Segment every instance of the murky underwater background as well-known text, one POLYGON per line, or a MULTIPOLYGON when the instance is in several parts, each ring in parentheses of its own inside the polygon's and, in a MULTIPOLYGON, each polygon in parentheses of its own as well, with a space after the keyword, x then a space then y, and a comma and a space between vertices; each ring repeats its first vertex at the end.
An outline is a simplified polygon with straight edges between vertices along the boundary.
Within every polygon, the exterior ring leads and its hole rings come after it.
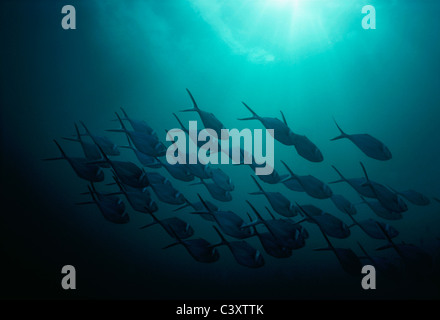
MULTIPOLYGON (((361 278, 345 274, 333 253, 312 251, 326 244, 316 225, 304 224, 310 235, 305 248, 294 251, 290 259, 276 259, 262 252, 267 264, 263 268, 251 269, 238 265, 226 247, 219 248, 220 260, 212 265, 195 262, 182 247, 161 249, 174 241, 159 225, 140 231, 140 226, 151 222, 151 217, 129 209, 130 223, 119 226, 106 221, 95 206, 76 206, 75 202, 86 201, 87 182, 79 179, 65 161, 43 163, 42 158, 59 156, 53 139, 58 139, 68 155, 82 156, 80 145, 60 139, 74 134, 74 122, 84 121, 96 134, 115 127, 114 114, 122 106, 133 118, 146 120, 165 142, 165 129, 179 127, 172 113, 192 106, 184 88, 189 88, 202 109, 212 112, 229 128, 263 128, 258 121, 241 122, 236 119, 250 115, 240 102, 244 101, 260 115, 279 118, 282 109, 292 131, 308 136, 323 152, 324 162, 312 163, 298 156, 294 149, 275 142, 275 171, 287 173, 279 160, 285 160, 296 173, 313 175, 326 182, 339 178, 330 165, 334 165, 348 177, 362 177, 359 160, 367 166, 371 179, 399 189, 414 189, 432 198, 440 196, 440 144, 439 125, 440 78, 439 1, 382 1, 237 1, 213 0, 109 1, 69 1, 77 10, 77 30, 61 29, 61 3, 52 1, 22 1, 1 3, 1 134, 2 202, 0 246, 2 251, 2 297, 51 297, 176 299, 181 298, 303 299, 368 298, 439 298, 439 265, 437 260, 433 274, 424 280, 403 279, 397 283, 379 276, 376 291, 363 291, 360 285, 361 278), (391 161, 369 159, 347 140, 329 141, 339 134, 333 116, 347 133, 368 133, 384 142, 394 155, 391 161), (77 290, 73 293, 60 289, 60 269, 67 263, 77 268, 77 290), (361 9, 366 3, 376 6, 377 30, 363 30, 361 9)), ((410 204, 401 221, 387 221, 401 233, 395 240, 419 245, 438 260, 439 244, 440 203, 433 201, 430 206, 418 207, 410 204)), ((197 192, 223 209, 233 211, 245 219, 249 200, 265 215, 266 198, 247 194, 256 190, 249 167, 221 165, 235 185, 231 202, 222 203, 211 199, 206 188, 174 180, 162 169, 153 169, 170 178, 174 186, 190 200, 196 200, 197 192)), ((163 218, 177 216, 190 223, 196 235, 215 243, 219 240, 210 223, 190 213, 190 209, 174 212, 175 207, 157 201, 160 207, 157 216, 163 218)), ((266 190, 279 192, 301 204, 313 204, 350 223, 349 217, 338 211, 330 200, 316 200, 304 194, 289 190, 282 184, 272 185, 261 183, 266 190)), ((348 239, 331 239, 335 246, 351 248, 360 256, 357 240, 371 253, 386 241, 369 239, 357 226, 348 239)), ((361 198, 346 184, 332 184, 331 189, 356 204, 361 198)), ((366 206, 358 206, 357 219, 378 218, 366 206)), ((126 145, 126 139, 121 133, 106 133, 117 144, 126 145)), ((122 150, 121 159, 137 162, 131 150, 122 150)), ((178 113, 182 121, 199 120, 196 114, 178 113)), ((390 249, 374 253, 380 256, 399 257, 390 249)), ((115 186, 95 185, 99 191, 115 191, 115 186)), ((250 238, 249 243, 262 251, 258 238, 250 238)), ((106 182, 111 182, 111 174, 106 170, 106 182)))

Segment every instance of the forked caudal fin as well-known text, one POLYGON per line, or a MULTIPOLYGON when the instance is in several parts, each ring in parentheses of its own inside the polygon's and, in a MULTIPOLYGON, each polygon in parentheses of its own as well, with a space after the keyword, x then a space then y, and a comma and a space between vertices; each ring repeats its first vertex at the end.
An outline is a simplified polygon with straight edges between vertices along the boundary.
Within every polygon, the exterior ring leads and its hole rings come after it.
POLYGON ((349 137, 348 136, 340 127, 336 121, 334 117, 333 119, 334 121, 341 134, 338 136, 332 139, 329 139, 332 141, 341 139, 345 138, 349 137))
POLYGON ((259 120, 260 118, 246 103, 242 102, 245 107, 251 112, 253 116, 252 117, 242 118, 237 119, 239 120, 259 120))
POLYGON ((186 90, 188 93, 191 99, 193 104, 193 108, 192 109, 188 109, 182 110, 180 111, 183 112, 198 111, 196 112, 200 111, 200 110, 193 96, 189 90, 190 89, 186 89, 186 90))

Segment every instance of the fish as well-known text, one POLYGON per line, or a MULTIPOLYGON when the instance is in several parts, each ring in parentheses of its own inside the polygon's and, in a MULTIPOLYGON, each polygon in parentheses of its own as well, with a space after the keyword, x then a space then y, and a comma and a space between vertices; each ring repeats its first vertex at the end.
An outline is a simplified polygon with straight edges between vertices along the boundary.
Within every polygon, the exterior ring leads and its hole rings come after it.
MULTIPOLYGON (((336 167, 332 165, 332 168, 337 172, 340 177, 340 179, 335 181, 330 182, 329 184, 332 184, 344 182, 348 183, 357 193, 365 197, 370 198, 376 198, 375 194, 371 188, 367 185, 366 186, 367 180, 364 178, 354 178, 348 179, 344 177, 341 173, 336 167)), ((376 182, 370 180, 371 184, 376 184, 376 182)))
POLYGON ((173 187, 170 181, 166 180, 165 182, 161 183, 151 183, 151 187, 153 191, 160 201, 166 203, 174 205, 181 205, 185 203, 185 196, 173 187))
POLYGON ((167 149, 163 143, 158 140, 155 136, 152 136, 146 133, 135 131, 128 130, 125 126, 123 122, 118 113, 115 113, 120 123, 121 127, 120 129, 109 129, 105 131, 112 132, 120 132, 125 133, 132 142, 136 149, 145 154, 150 156, 155 157, 165 156, 167 149))
POLYGON ((212 263, 218 261, 220 257, 219 253, 213 245, 206 240, 202 238, 192 239, 183 239, 179 238, 175 231, 170 227, 171 232, 173 233, 173 237, 178 241, 164 247, 163 249, 167 249, 173 247, 177 245, 181 245, 185 248, 192 258, 198 262, 205 263, 212 263))
POLYGON ((233 191, 234 189, 234 185, 230 177, 219 168, 214 168, 216 169, 212 169, 212 176, 211 178, 216 185, 222 189, 226 191, 233 191))
MULTIPOLYGON (((270 175, 258 175, 258 178, 262 181, 269 184, 276 184, 280 182, 282 182, 282 178, 274 168, 270 175)), ((259 165, 254 162, 252 164, 248 164, 249 167, 255 172, 258 167, 264 165, 259 165)), ((286 177, 284 176, 282 177, 284 178, 286 177)))
POLYGON ((351 233, 349 228, 343 221, 332 215, 328 213, 324 212, 319 215, 312 216, 308 214, 306 210, 304 210, 298 203, 297 205, 307 218, 302 221, 308 221, 306 222, 314 223, 319 226, 319 228, 329 236, 340 239, 344 239, 349 237, 351 233))
POLYGON ((187 88, 186 90, 190 97, 193 104, 193 108, 191 109, 182 110, 181 112, 191 112, 193 111, 198 113, 205 127, 206 128, 214 130, 217 134, 217 136, 221 138, 220 139, 224 138, 229 139, 229 135, 222 135, 221 130, 226 128, 225 127, 218 119, 217 119, 213 113, 207 112, 200 109, 197 104, 193 96, 190 91, 187 88))
MULTIPOLYGON (((265 252, 271 256, 278 258, 287 258, 292 256, 292 250, 286 247, 281 246, 278 241, 275 235, 274 235, 269 232, 259 233, 255 225, 253 225, 253 235, 257 236, 265 252)), ((249 217, 250 221, 251 219, 250 215, 249 217)))
POLYGON ((209 206, 203 199, 199 194, 198 197, 204 205, 204 211, 197 211, 192 214, 207 214, 212 216, 222 231, 224 233, 235 238, 239 239, 243 239, 248 238, 253 235, 251 228, 242 228, 244 223, 243 219, 236 214, 230 211, 216 211, 210 210, 209 206))
POLYGON ((221 242, 212 246, 213 248, 221 246, 227 246, 230 251, 238 264, 245 266, 249 268, 258 268, 264 266, 265 261, 260 251, 254 248, 245 241, 244 240, 236 241, 227 241, 217 227, 213 225, 213 227, 219 236, 221 240, 221 242))
POLYGON ((62 160, 66 160, 70 165, 78 177, 87 181, 92 182, 100 182, 104 181, 104 173, 102 169, 98 165, 94 164, 90 164, 88 160, 84 158, 68 157, 57 141, 53 140, 57 146, 61 153, 61 157, 42 159, 45 161, 62 160))
POLYGON ((400 274, 401 272, 400 267, 390 261, 390 259, 385 258, 376 256, 372 257, 374 256, 369 255, 362 245, 358 242, 358 244, 361 250, 365 256, 360 258, 364 258, 370 260, 371 264, 378 270, 378 272, 384 275, 389 279, 390 278, 397 278, 400 274))
POLYGON ((125 204, 117 197, 110 195, 105 195, 97 192, 92 183, 92 187, 88 186, 89 193, 92 197, 92 202, 81 202, 76 204, 80 205, 91 204, 96 204, 104 218, 110 222, 117 224, 124 224, 128 223, 130 219, 128 214, 125 210, 125 204))
POLYGON ((297 215, 298 211, 292 203, 284 196, 278 192, 266 192, 257 181, 254 176, 250 176, 254 181, 258 187, 259 191, 250 193, 252 195, 264 195, 275 212, 285 217, 293 217, 297 215))
MULTIPOLYGON (((202 213, 202 211, 206 210, 204 204, 201 202, 191 202, 185 198, 185 202, 187 203, 173 211, 178 211, 188 207, 190 207, 196 212, 200 212, 200 216, 205 220, 214 222, 215 220, 211 215, 202 213)), ((215 205, 207 200, 205 200, 205 204, 209 207, 209 210, 214 211, 219 211, 219 208, 215 205)))
POLYGON ((261 117, 254 112, 246 103, 242 102, 243 105, 252 113, 252 117, 244 118, 237 119, 241 121, 250 120, 259 120, 263 125, 267 129, 274 129, 274 139, 287 146, 294 145, 294 140, 293 133, 287 125, 287 124, 277 118, 261 117))
POLYGON ((333 194, 332 190, 323 182, 315 177, 311 175, 301 176, 294 174, 293 172, 287 165, 284 161, 281 161, 291 175, 285 180, 290 180, 292 179, 298 181, 308 195, 314 198, 321 199, 325 199, 330 198, 333 194))
POLYGON ((334 121, 340 132, 340 135, 330 140, 332 141, 347 138, 360 149, 363 153, 369 157, 377 160, 386 161, 391 159, 392 155, 390 151, 386 145, 377 139, 368 134, 347 134, 343 131, 335 120, 334 121))
POLYGON ((203 180, 205 179, 200 179, 200 182, 197 182, 190 185, 200 185, 200 184, 204 185, 210 194, 214 199, 219 201, 226 202, 232 201, 232 197, 229 191, 227 191, 221 188, 214 183, 208 183, 203 180))
POLYGON ((112 193, 111 195, 123 194, 126 198, 128 202, 133 209, 134 210, 142 213, 146 213, 155 212, 159 209, 157 204, 151 197, 151 195, 148 190, 144 189, 145 190, 134 189, 136 190, 130 190, 121 184, 121 183, 117 177, 113 176, 114 179, 120 190, 120 192, 112 193))
POLYGON ((129 137, 127 135, 128 145, 126 146, 120 146, 120 148, 131 149, 134 153, 136 157, 141 164, 143 166, 151 168, 158 168, 162 167, 161 163, 156 159, 158 158, 143 153, 136 149, 133 145, 129 137))
POLYGON ((160 163, 161 166, 165 168, 168 173, 174 178, 181 181, 188 182, 193 181, 195 177, 190 171, 187 166, 188 165, 182 164, 177 163, 173 165, 172 165, 166 162, 162 161, 158 158, 156 158, 156 161, 160 163))
POLYGON ((353 216, 349 214, 350 217, 353 221, 355 223, 348 227, 350 227, 350 228, 357 225, 358 226, 369 236, 374 239, 386 239, 380 228, 378 227, 379 223, 385 231, 389 234, 390 238, 394 238, 398 236, 399 232, 393 227, 387 223, 384 223, 376 221, 372 219, 368 219, 359 221, 356 221, 353 216))
POLYGON ((286 219, 275 219, 268 209, 271 215, 272 219, 270 220, 263 219, 260 213, 256 209, 250 202, 246 200, 246 201, 256 215, 258 219, 247 224, 243 224, 241 228, 255 226, 259 224, 263 224, 269 232, 275 239, 278 245, 292 250, 301 248, 305 246, 305 238, 309 235, 303 230, 305 230, 300 224, 294 223, 290 220, 286 219))
POLYGON ((402 213, 398 212, 394 212, 387 209, 382 206, 380 202, 375 200, 371 201, 367 201, 366 199, 361 196, 362 202, 359 204, 365 204, 378 216, 384 219, 389 220, 399 220, 403 218, 403 217, 402 213))
POLYGON ((430 199, 421 193, 414 190, 396 191, 395 189, 391 188, 390 189, 395 193, 403 197, 410 202, 415 205, 422 206, 426 206, 430 204, 430 199))
POLYGON ((212 178, 213 173, 211 168, 208 164, 206 165, 199 163, 195 164, 187 164, 187 168, 191 174, 200 179, 208 179, 212 178))
POLYGON ((92 163, 100 163, 104 162, 109 164, 114 172, 114 173, 122 183, 131 187, 136 188, 144 188, 150 185, 146 172, 135 164, 131 162, 127 161, 118 161, 110 160, 106 154, 101 147, 97 145, 101 152, 103 156, 103 160, 94 162, 92 163))
POLYGON ((387 239, 388 245, 382 246, 375 250, 383 250, 389 248, 393 248, 402 259, 410 274, 414 274, 421 277, 425 276, 431 272, 433 265, 433 260, 430 254, 415 245, 403 243, 401 244, 395 244, 386 230, 382 227, 379 223, 378 226, 381 230, 387 239))
POLYGON ((348 200, 342 195, 337 194, 333 194, 331 198, 331 199, 334 204, 341 212, 353 215, 357 213, 356 207, 348 200))
POLYGON ((362 162, 360 162, 363 171, 366 179, 367 180, 366 184, 370 187, 374 194, 376 199, 380 202, 381 205, 390 211, 395 212, 404 212, 408 210, 406 203, 397 196, 397 194, 391 191, 384 186, 376 183, 371 183, 368 176, 366 169, 362 162))
POLYGON ((122 107, 120 108, 124 116, 123 120, 125 120, 129 122, 135 132, 145 133, 156 138, 157 138, 157 134, 154 129, 149 126, 145 121, 141 120, 136 120, 128 116, 125 110, 122 107))
POLYGON ((87 160, 98 160, 102 157, 100 152, 96 145, 96 144, 84 141, 82 138, 82 136, 79 131, 78 127, 76 123, 74 123, 75 128, 76 132, 76 138, 77 139, 64 137, 63 139, 66 140, 70 141, 79 142, 83 151, 84 155, 87 160))
MULTIPOLYGON (((304 135, 297 134, 291 131, 292 138, 293 140, 293 144, 298 154, 303 158, 311 162, 323 162, 324 158, 320 150, 309 138, 304 135)), ((287 122, 284 115, 282 111, 280 111, 284 122, 287 127, 287 122)))
POLYGON ((289 177, 289 175, 284 175, 280 177, 281 179, 281 183, 283 184, 289 189, 293 191, 300 192, 305 192, 304 188, 301 185, 297 180, 291 179, 285 179, 289 177))
POLYGON ((140 229, 144 229, 152 226, 157 224, 161 226, 170 236, 176 239, 183 239, 190 238, 194 233, 194 229, 186 222, 179 218, 175 217, 167 218, 160 221, 152 212, 148 212, 152 217, 154 221, 151 223, 140 227, 140 229))
POLYGON ((324 231, 320 228, 321 232, 325 239, 328 244, 328 247, 314 249, 314 251, 332 251, 335 255, 344 271, 349 274, 353 276, 359 276, 362 268, 361 262, 358 256, 351 249, 347 248, 337 248, 333 246, 329 239, 324 231))
POLYGON ((119 156, 120 152, 117 145, 112 142, 109 138, 92 134, 90 131, 82 121, 80 121, 81 125, 82 125, 86 132, 86 134, 85 135, 90 137, 94 143, 98 146, 109 156, 119 156))
MULTIPOLYGON (((206 141, 201 140, 197 139, 202 130, 197 130, 197 134, 194 138, 192 135, 191 136, 188 128, 186 128, 179 118, 174 112, 173 114, 174 116, 178 122, 181 128, 181 130, 185 132, 191 140, 197 147, 198 149, 203 148, 201 149, 205 149, 205 147, 206 141)), ((217 140, 218 142, 218 139, 215 139, 216 138, 210 135, 209 134, 209 139, 213 139, 217 140)), ((219 145, 218 150, 221 150, 221 146, 219 141, 219 145)), ((209 152, 208 155, 210 154, 209 152)))

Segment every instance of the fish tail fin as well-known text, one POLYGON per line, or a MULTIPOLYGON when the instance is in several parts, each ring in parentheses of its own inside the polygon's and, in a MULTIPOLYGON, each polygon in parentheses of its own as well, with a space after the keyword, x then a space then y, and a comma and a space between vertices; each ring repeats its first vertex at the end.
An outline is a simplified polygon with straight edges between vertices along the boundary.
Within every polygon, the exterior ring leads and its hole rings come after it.
MULTIPOLYGON (((66 159, 67 157, 64 151, 58 142, 55 139, 53 140, 55 144, 56 144, 62 155, 61 159, 66 159)), ((52 158, 55 159, 57 158, 52 158)))
POLYGON ((241 103, 252 113, 252 117, 241 118, 237 120, 255 120, 255 119, 259 120, 261 118, 244 102, 241 103))
POLYGON ((86 135, 91 136, 90 132, 87 127, 83 121, 80 121, 81 124, 84 128, 86 132, 86 135))
POLYGON ((157 224, 157 222, 155 221, 153 222, 152 222, 146 225, 140 227, 139 229, 143 229, 148 228, 152 226, 157 224))
POLYGON ((246 201, 253 211, 261 221, 265 221, 264 220, 260 214, 252 204, 247 200, 246 201))
POLYGON ((187 93, 188 93, 193 104, 193 108, 189 109, 182 110, 181 112, 183 112, 198 111, 196 112, 200 111, 200 110, 192 94, 189 90, 189 89, 186 88, 187 93))
POLYGON ((178 122, 180 126, 183 131, 188 132, 188 130, 183 124, 176 114, 174 112, 173 115, 176 119, 178 122))
POLYGON ((374 260, 371 257, 360 243, 359 240, 357 243, 363 253, 367 259, 372 260, 374 260))
POLYGON ((124 108, 122 107, 120 107, 122 113, 125 118, 122 119, 124 120, 128 120, 129 118, 124 108))
POLYGON ((221 242, 217 244, 212 246, 213 247, 215 247, 223 245, 228 245, 229 243, 225 238, 218 228, 214 225, 213 228, 214 228, 216 232, 219 236, 221 240, 221 242))
POLYGON ((333 165, 332 166, 332 167, 337 173, 340 177, 340 180, 334 181, 336 182, 332 182, 330 183, 335 183, 342 182, 346 181, 346 179, 338 169, 333 165))
POLYGON ((265 194, 265 191, 264 190, 256 179, 252 174, 251 177, 256 184, 258 188, 261 191, 258 193, 253 193, 256 194, 265 194))
POLYGON ((209 211, 207 212, 212 212, 207 204, 201 196, 200 194, 197 194, 204 207, 209 211))
POLYGON ((288 171, 290 175, 290 177, 283 181, 287 181, 291 179, 295 179, 296 177, 296 176, 287 164, 282 160, 281 161, 285 167, 288 171))
POLYGON ((300 205, 296 202, 295 202, 297 206, 300 210, 299 212, 301 216, 309 218, 311 218, 307 212, 303 209, 301 205, 300 205))
MULTIPOLYGON (((120 124, 122 129, 115 129, 120 131, 112 131, 115 132, 125 132, 127 131, 124 123, 123 122, 123 121, 117 112, 115 112, 115 116, 116 115, 118 120, 120 124)), ((109 131, 111 130, 106 130, 109 131)))
POLYGON ((337 127, 341 134, 338 136, 332 139, 329 139, 332 141, 341 139, 345 138, 349 137, 348 136, 340 127, 336 121, 334 117, 333 119, 337 127))
POLYGON ((267 206, 265 206, 266 209, 273 220, 276 220, 275 216, 273 214, 267 206))

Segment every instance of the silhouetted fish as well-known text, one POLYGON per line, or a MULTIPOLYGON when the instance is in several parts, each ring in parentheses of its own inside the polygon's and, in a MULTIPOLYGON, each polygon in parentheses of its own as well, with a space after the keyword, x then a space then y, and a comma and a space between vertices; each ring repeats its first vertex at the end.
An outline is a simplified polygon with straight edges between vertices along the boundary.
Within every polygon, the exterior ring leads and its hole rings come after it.
POLYGON ((257 220, 251 222, 247 224, 243 224, 242 228, 243 227, 247 227, 254 226, 259 224, 263 224, 281 247, 285 247, 289 249, 297 249, 301 248, 305 246, 305 239, 308 235, 303 227, 299 223, 294 223, 290 220, 286 219, 275 219, 271 213, 272 219, 270 220, 265 220, 256 209, 250 202, 246 200, 246 201, 253 211, 257 216, 257 220))
POLYGON ((404 212, 408 210, 407 205, 393 192, 384 186, 377 183, 371 183, 368 176, 367 172, 362 162, 360 162, 363 171, 365 175, 366 180, 367 180, 366 184, 370 187, 378 201, 380 202, 382 206, 389 210, 393 212, 404 212))
POLYGON ((97 147, 95 143, 93 143, 87 142, 83 140, 78 128, 77 124, 75 122, 74 127, 75 125, 76 135, 77 133, 76 139, 72 138, 62 138, 65 140, 77 142, 79 142, 83 151, 84 155, 87 160, 98 160, 102 157, 98 147, 97 147))
POLYGON ((173 235, 178 241, 163 248, 166 249, 180 244, 184 246, 187 251, 196 261, 204 263, 210 263, 218 261, 220 256, 216 248, 212 246, 209 242, 204 239, 200 238, 196 239, 188 239, 184 240, 178 237, 171 227, 170 228, 173 233, 173 235))
MULTIPOLYGON (((305 135, 301 135, 294 133, 291 130, 291 135, 293 139, 293 144, 298 154, 305 159, 312 162, 322 162, 324 158, 321 152, 315 144, 308 139, 305 135)), ((287 122, 284 115, 281 110, 282 119, 287 127, 287 122)))
MULTIPOLYGON (((336 167, 332 165, 333 169, 337 172, 341 179, 328 183, 331 184, 343 182, 344 182, 348 183, 353 189, 361 195, 368 198, 375 198, 375 195, 372 189, 367 185, 366 184, 367 180, 364 178, 354 178, 348 179, 344 177, 341 173, 336 167)), ((376 183, 370 180, 371 183, 375 184, 376 183)))
POLYGON ((257 185, 260 191, 249 193, 255 195, 264 195, 270 204, 274 211, 283 216, 288 217, 293 217, 297 215, 297 210, 293 204, 284 196, 278 192, 266 192, 257 181, 253 175, 251 177, 257 185))
POLYGON ((88 185, 89 193, 92 197, 93 202, 82 202, 76 204, 96 204, 104 218, 109 221, 116 224, 124 224, 129 222, 129 216, 125 210, 125 204, 117 197, 110 195, 106 195, 99 193, 95 190, 93 184, 91 189, 88 185))
POLYGON ((129 146, 120 146, 120 148, 124 148, 133 150, 133 153, 134 151, 136 157, 141 164, 143 166, 151 168, 159 168, 162 166, 156 158, 152 156, 143 153, 136 149, 131 142, 130 138, 127 135, 128 145, 129 146))
POLYGON ((382 231, 386 238, 389 244, 378 248, 375 250, 381 250, 389 248, 393 248, 402 259, 408 269, 408 272, 416 275, 421 277, 425 276, 429 274, 432 268, 433 264, 432 257, 426 252, 420 248, 414 245, 402 243, 403 244, 395 244, 392 240, 387 231, 378 223, 378 226, 382 231))
POLYGON ((237 262, 241 265, 251 268, 257 268, 262 267, 265 263, 264 259, 259 250, 255 249, 244 240, 238 241, 227 241, 221 233, 216 226, 213 226, 215 230, 218 234, 221 239, 221 242, 217 244, 212 246, 213 248, 224 245, 228 247, 237 262))
MULTIPOLYGON (((259 233, 255 225, 252 225, 253 232, 258 238, 265 252, 270 255, 276 258, 287 258, 292 256, 292 250, 286 247, 280 245, 278 240, 275 235, 268 232, 259 233)), ((250 221, 251 219, 250 215, 249 217, 250 221)))
POLYGON ((317 224, 320 227, 321 231, 325 232, 327 235, 335 238, 342 239, 349 237, 351 233, 349 228, 343 221, 328 213, 324 212, 321 214, 312 216, 308 214, 306 210, 304 210, 301 206, 297 204, 297 205, 307 218, 306 221, 317 224))
POLYGON ((104 151, 106 155, 112 156, 116 156, 120 155, 120 152, 117 145, 112 142, 111 140, 106 137, 99 136, 92 134, 85 124, 81 121, 81 123, 84 128, 86 132, 86 135, 90 137, 94 143, 98 146, 104 151))
MULTIPOLYGON (((221 133, 221 129, 225 129, 224 125, 215 117, 212 113, 201 110, 198 106, 190 91, 186 89, 191 99, 193 104, 193 108, 191 109, 182 110, 182 112, 187 112, 194 111, 198 113, 205 127, 205 128, 215 130, 220 140, 222 137, 221 133)), ((229 136, 226 137, 229 138, 229 136)))
POLYGON ((124 116, 123 120, 127 120, 129 122, 132 127, 134 131, 149 134, 147 135, 153 136, 157 138, 157 134, 156 133, 145 121, 141 120, 136 120, 128 116, 125 110, 121 107, 121 110, 124 116))
POLYGON ((175 205, 181 205, 185 203, 185 198, 182 193, 181 193, 173 187, 170 181, 166 180, 165 182, 161 183, 151 183, 151 187, 154 192, 160 201, 170 204, 175 205))
POLYGON ((252 232, 250 228, 242 228, 244 223, 243 219, 236 214, 230 211, 215 211, 211 210, 208 204, 204 202, 204 201, 200 195, 198 195, 201 201, 204 205, 204 211, 197 211, 192 213, 197 214, 208 214, 212 216, 217 223, 221 230, 226 234, 235 238, 240 239, 244 239, 252 236, 252 232))
POLYGON ((387 232, 391 238, 398 237, 399 233, 396 229, 389 225, 389 224, 376 221, 372 219, 368 219, 364 220, 356 221, 353 216, 349 214, 354 223, 354 224, 349 227, 352 227, 356 225, 360 227, 366 234, 372 238, 377 239, 386 239, 383 233, 379 227, 378 228, 379 223, 387 232))
POLYGON ((245 107, 252 113, 252 117, 246 118, 241 118, 237 120, 259 120, 263 125, 267 129, 274 129, 274 139, 275 139, 285 145, 294 145, 294 138, 293 133, 287 125, 282 121, 276 118, 265 117, 261 117, 254 112, 248 105, 242 102, 245 107))
POLYGON ((419 192, 413 190, 397 191, 391 188, 390 188, 393 192, 403 197, 410 202, 415 205, 422 206, 426 206, 430 204, 430 199, 419 192))
POLYGON ((187 182, 192 181, 194 180, 194 176, 190 171, 187 166, 188 165, 182 164, 177 163, 173 165, 172 165, 166 162, 161 161, 158 157, 156 159, 167 171, 171 176, 178 180, 184 181, 187 182))
POLYGON ((143 190, 137 189, 133 190, 129 190, 124 186, 122 185, 116 176, 113 177, 119 188, 121 192, 111 193, 115 195, 118 194, 123 194, 133 209, 136 211, 144 213, 149 213, 158 211, 158 207, 156 202, 151 198, 149 191, 144 188, 143 190))
POLYGON ((166 147, 156 137, 143 132, 135 131, 128 130, 125 126, 122 120, 117 113, 115 113, 121 125, 121 129, 110 129, 105 131, 114 132, 122 132, 126 134, 133 143, 137 150, 147 155, 154 157, 164 156, 166 153, 166 147))
POLYGON ((373 257, 367 253, 367 252, 359 242, 358 243, 358 244, 363 253, 364 253, 365 257, 360 257, 370 260, 371 263, 367 264, 372 264, 377 270, 388 278, 396 278, 400 275, 400 270, 399 266, 396 265, 390 261, 391 260, 386 258, 380 257, 376 257, 378 256, 373 257))
POLYGON ((367 201, 366 199, 361 196, 360 196, 362 200, 361 204, 365 204, 378 216, 384 219, 391 220, 399 220, 403 218, 402 213, 398 212, 393 212, 383 207, 380 202, 375 200, 371 201, 367 201))
POLYGON ((335 120, 335 123, 339 130, 341 135, 330 140, 336 140, 346 138, 353 142, 363 153, 369 157, 379 160, 383 161, 388 160, 392 158, 392 154, 389 150, 382 142, 368 134, 346 134, 339 126, 335 120))
POLYGON ((335 205, 341 212, 353 215, 357 213, 355 206, 342 195, 337 194, 333 194, 333 196, 331 198, 332 201, 335 205))
POLYGON ((234 185, 231 180, 229 176, 224 173, 221 169, 217 168, 213 169, 212 170, 212 179, 213 181, 216 185, 224 190, 229 191, 233 191, 234 189, 234 185))
POLYGON ((178 239, 185 239, 191 237, 194 233, 193 228, 186 222, 177 217, 173 217, 160 220, 151 212, 149 213, 154 220, 153 222, 144 226, 140 227, 140 229, 144 229, 154 225, 158 224, 172 237, 178 239))
POLYGON ((335 248, 330 241, 327 236, 325 232, 320 228, 321 231, 325 239, 329 246, 325 248, 313 249, 316 251, 323 251, 328 250, 333 251, 342 267, 344 271, 351 275, 355 276, 359 276, 361 274, 361 270, 362 266, 360 261, 356 254, 350 249, 342 248, 335 248))
POLYGON ((200 179, 201 181, 190 185, 197 185, 201 184, 205 186, 208 191, 213 198, 219 201, 226 202, 232 201, 232 197, 229 191, 227 191, 221 188, 214 183, 208 183, 203 180, 203 179, 200 179))
POLYGON ((98 165, 94 164, 90 164, 86 158, 80 158, 68 157, 63 150, 56 140, 53 140, 59 149, 62 156, 60 157, 44 159, 44 161, 61 160, 67 160, 70 165, 78 177, 91 182, 99 182, 104 181, 104 173, 102 169, 98 165))
POLYGON ((319 199, 325 199, 331 197, 333 193, 331 189, 324 183, 320 180, 315 177, 310 175, 304 176, 300 176, 293 173, 293 172, 287 165, 284 161, 281 161, 291 175, 286 180, 294 179, 298 181, 303 188, 306 193, 312 197, 319 199))

